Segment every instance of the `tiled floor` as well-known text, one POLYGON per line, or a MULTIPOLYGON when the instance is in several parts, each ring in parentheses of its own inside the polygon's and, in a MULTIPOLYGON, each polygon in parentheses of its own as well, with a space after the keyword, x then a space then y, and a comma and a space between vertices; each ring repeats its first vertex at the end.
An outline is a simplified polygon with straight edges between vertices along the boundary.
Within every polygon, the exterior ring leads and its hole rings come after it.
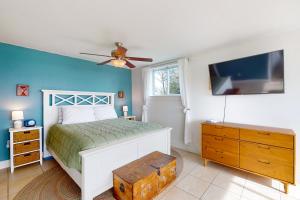
MULTIPOLYGON (((264 178, 229 168, 213 163, 209 163, 207 167, 203 167, 203 164, 198 155, 179 150, 176 150, 183 156, 183 169, 179 177, 163 192, 155 200, 194 200, 198 199, 205 200, 300 200, 300 186, 290 186, 290 191, 288 196, 279 191, 283 189, 283 186, 280 182, 264 178)), ((55 161, 51 160, 49 161, 45 161, 42 167, 38 165, 33 165, 17 169, 14 174, 10 174, 8 170, 0 170, 0 200, 11 200, 18 192, 22 188, 35 177, 44 172, 52 167, 57 165, 55 161)))

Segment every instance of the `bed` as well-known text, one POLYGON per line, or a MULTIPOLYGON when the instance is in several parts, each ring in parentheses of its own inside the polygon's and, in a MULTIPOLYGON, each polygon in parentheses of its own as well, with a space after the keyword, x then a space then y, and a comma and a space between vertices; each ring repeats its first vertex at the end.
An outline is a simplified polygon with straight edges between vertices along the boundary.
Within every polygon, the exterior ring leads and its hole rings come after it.
MULTIPOLYGON (((78 106, 86 108, 105 107, 114 107, 114 93, 91 92, 73 91, 47 90, 42 90, 43 94, 43 113, 44 135, 44 149, 43 154, 44 158, 52 156, 77 184, 81 189, 82 195, 81 200, 90 200, 107 190, 113 186, 112 170, 139 158, 153 151, 160 151, 170 155, 170 140, 171 128, 156 127, 153 129, 146 130, 143 134, 136 130, 131 134, 125 136, 127 137, 116 137, 119 139, 112 139, 98 146, 88 148, 77 152, 80 159, 80 165, 69 165, 62 157, 55 147, 55 145, 47 145, 47 136, 52 128, 55 127, 61 135, 65 133, 59 132, 59 128, 65 128, 58 125, 60 116, 60 108, 68 106, 78 106)), ((115 119, 115 121, 109 120, 101 122, 89 123, 89 126, 101 126, 101 123, 112 123, 109 125, 124 123, 126 127, 131 126, 140 126, 139 122, 119 121, 121 119, 115 119)), ((130 132, 128 128, 125 132, 130 132)), ((70 151, 75 152, 72 148, 70 151)))

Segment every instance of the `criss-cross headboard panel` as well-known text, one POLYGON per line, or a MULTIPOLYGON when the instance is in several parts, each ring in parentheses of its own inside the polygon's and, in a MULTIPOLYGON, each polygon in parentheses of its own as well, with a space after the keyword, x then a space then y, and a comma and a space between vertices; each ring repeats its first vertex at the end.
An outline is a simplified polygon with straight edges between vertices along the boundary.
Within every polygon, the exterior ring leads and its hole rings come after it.
POLYGON ((44 150, 43 157, 49 157, 50 155, 46 148, 46 140, 48 131, 51 126, 58 123, 61 112, 59 112, 60 107, 69 106, 77 106, 75 107, 82 106, 88 107, 107 106, 114 106, 114 99, 115 93, 92 92, 78 91, 73 91, 51 90, 42 90, 43 96, 43 117, 44 139, 44 150))

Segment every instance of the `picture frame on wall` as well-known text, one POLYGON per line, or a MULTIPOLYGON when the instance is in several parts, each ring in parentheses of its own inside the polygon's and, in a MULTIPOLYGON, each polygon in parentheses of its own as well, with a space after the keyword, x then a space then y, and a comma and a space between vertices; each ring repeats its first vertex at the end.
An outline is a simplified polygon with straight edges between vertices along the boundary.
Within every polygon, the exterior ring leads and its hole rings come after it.
POLYGON ((16 95, 19 96, 29 96, 29 85, 23 84, 17 84, 16 89, 16 95))

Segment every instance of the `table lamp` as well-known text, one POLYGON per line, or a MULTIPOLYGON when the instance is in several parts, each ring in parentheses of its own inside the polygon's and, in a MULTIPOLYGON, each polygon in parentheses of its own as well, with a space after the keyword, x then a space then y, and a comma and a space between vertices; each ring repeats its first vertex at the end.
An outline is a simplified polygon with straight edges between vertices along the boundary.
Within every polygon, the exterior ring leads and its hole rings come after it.
POLYGON ((12 111, 12 119, 14 122, 14 128, 17 129, 22 128, 22 121, 24 118, 23 111, 12 111))
POLYGON ((127 117, 128 113, 128 106, 123 106, 123 109, 124 117, 127 117))

